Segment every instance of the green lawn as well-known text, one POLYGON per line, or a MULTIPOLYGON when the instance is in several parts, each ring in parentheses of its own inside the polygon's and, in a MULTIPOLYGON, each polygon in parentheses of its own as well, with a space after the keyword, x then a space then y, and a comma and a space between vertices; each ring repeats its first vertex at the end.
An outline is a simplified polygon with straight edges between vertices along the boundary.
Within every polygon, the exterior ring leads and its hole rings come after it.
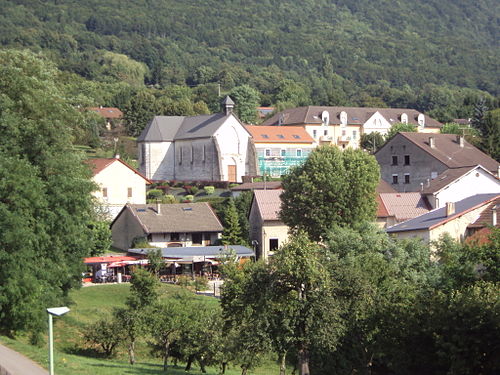
MULTIPOLYGON (((150 357, 147 345, 143 340, 137 344, 137 363, 133 366, 128 364, 128 357, 124 346, 119 348, 116 356, 110 359, 93 357, 93 352, 85 348, 82 336, 82 330, 86 325, 109 315, 115 307, 123 306, 129 291, 129 284, 114 284, 112 285, 99 285, 82 288, 71 293, 74 304, 70 306, 71 310, 67 315, 54 319, 55 357, 55 373, 59 375, 83 375, 154 374, 163 374, 161 363, 160 359, 150 357)), ((29 345, 27 336, 19 336, 16 341, 0 335, 0 342, 22 353, 47 368, 47 348, 45 341, 40 347, 29 345)), ((270 359, 261 367, 249 373, 255 375, 262 375, 275 374, 279 372, 278 365, 270 359)), ((162 298, 166 298, 180 287, 163 284, 162 289, 162 298)), ((186 374, 183 367, 169 369, 168 374, 175 375, 186 374)), ((229 375, 236 375, 241 373, 240 368, 231 368, 225 372, 229 375)), ((199 296, 208 303, 219 303, 214 297, 199 296)), ((207 375, 215 375, 219 372, 214 368, 207 368, 207 375)), ((196 375, 202 374, 196 366, 189 373, 196 375)))

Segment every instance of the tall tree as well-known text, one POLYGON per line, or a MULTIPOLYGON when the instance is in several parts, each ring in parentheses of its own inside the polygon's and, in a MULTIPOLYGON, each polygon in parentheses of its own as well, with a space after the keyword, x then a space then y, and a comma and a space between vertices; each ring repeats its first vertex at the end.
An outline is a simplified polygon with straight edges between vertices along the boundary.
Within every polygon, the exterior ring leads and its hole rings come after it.
POLYGON ((347 225, 372 219, 375 213, 375 191, 379 178, 379 167, 374 157, 360 150, 356 150, 344 152, 333 146, 320 146, 312 152, 304 164, 293 169, 283 179, 282 183, 283 189, 282 198, 281 218, 293 230, 301 229, 307 232, 311 239, 319 240, 326 234, 333 224, 347 225))
POLYGON ((95 187, 90 179, 90 172, 82 162, 82 156, 72 148, 72 129, 83 122, 83 114, 71 105, 54 80, 58 73, 57 69, 41 56, 29 52, 1 50, 0 58, 0 154, 9 156, 5 162, 10 164, 11 173, 1 168, 6 178, 1 180, 10 186, 16 179, 16 170, 22 170, 31 185, 24 194, 31 194, 33 208, 24 208, 13 201, 15 190, 2 191, 6 196, 0 202, 1 207, 20 218, 30 213, 31 220, 37 223, 29 231, 34 237, 30 244, 17 241, 13 237, 19 237, 20 227, 4 222, 0 230, 1 236, 10 246, 0 246, 0 252, 6 261, 0 263, 0 274, 9 275, 15 258, 8 255, 18 252, 20 257, 25 260, 24 269, 31 269, 32 280, 28 283, 24 271, 11 275, 10 283, 16 285, 18 295, 30 294, 43 296, 40 301, 26 300, 15 298, 8 301, 0 297, 0 327, 10 333, 27 328, 38 330, 43 327, 43 312, 48 303, 65 304, 68 291, 81 283, 82 257, 87 256, 93 246, 89 225, 93 215, 91 192, 95 187), (11 314, 18 310, 18 314, 26 314, 22 320, 11 320, 11 314), (14 167, 13 160, 18 160, 18 168, 14 167), (25 256, 32 252, 33 257, 25 256))
POLYGON ((221 240, 224 245, 233 245, 240 244, 245 241, 241 237, 241 231, 239 219, 237 210, 233 199, 229 199, 224 209, 223 219, 224 227, 221 240))
POLYGON ((241 121, 245 123, 252 124, 256 122, 257 116, 257 107, 259 106, 260 100, 259 92, 255 89, 247 85, 242 85, 232 89, 229 95, 235 102, 235 109, 238 116, 241 121))

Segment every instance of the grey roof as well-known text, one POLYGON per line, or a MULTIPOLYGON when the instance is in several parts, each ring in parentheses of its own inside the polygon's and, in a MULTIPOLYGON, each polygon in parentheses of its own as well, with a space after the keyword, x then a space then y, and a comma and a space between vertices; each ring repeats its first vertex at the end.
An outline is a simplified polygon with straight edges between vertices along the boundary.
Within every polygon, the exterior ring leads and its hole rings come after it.
POLYGON ((386 229, 386 232, 391 233, 418 230, 432 229, 458 217, 474 209, 486 204, 500 196, 499 194, 480 194, 463 199, 455 203, 455 214, 446 217, 446 207, 439 208, 417 217, 386 229))
MULTIPOLYGON (((429 185, 424 187, 421 194, 431 194, 436 193, 465 175, 479 168, 485 171, 486 173, 491 174, 491 173, 481 166, 479 165, 474 167, 465 167, 452 169, 448 169, 441 173, 434 179, 429 182, 429 185)), ((494 178, 494 176, 491 177, 494 178)))
POLYGON ((226 96, 224 100, 223 100, 221 104, 224 105, 235 105, 234 101, 228 96, 226 96))
MULTIPOLYGON (((227 254, 232 250, 237 254, 235 255, 242 257, 242 256, 246 257, 255 256, 254 250, 241 245, 228 245, 226 249, 225 246, 210 246, 176 247, 161 248, 162 257, 167 258, 180 258, 198 256, 213 258, 222 257, 227 254)), ((147 255, 148 251, 153 250, 149 248, 143 249, 140 248, 136 249, 129 249, 128 253, 147 255)))
POLYGON ((160 204, 160 214, 156 213, 158 205, 154 204, 127 204, 115 219, 112 225, 118 220, 125 210, 129 210, 133 216, 140 224, 146 233, 173 233, 216 232, 223 232, 223 226, 208 203, 204 202, 198 203, 166 204, 160 204))
POLYGON ((155 116, 148 124, 137 139, 137 143, 147 141, 151 142, 170 141, 181 139, 204 138, 213 136, 219 127, 227 120, 228 116, 222 113, 216 113, 218 114, 192 116, 188 117, 184 116, 155 116))
POLYGON ((175 137, 185 118, 184 116, 155 116, 148 124, 137 139, 137 142, 146 141, 173 141, 175 137))
MULTIPOLYGON (((388 122, 392 124, 401 122, 401 115, 405 112, 408 116, 408 124, 418 125, 417 116, 422 113, 414 109, 402 108, 386 108, 364 107, 343 107, 321 106, 308 106, 304 107, 299 107, 285 110, 276 114, 261 124, 264 125, 277 125, 281 115, 283 119, 282 125, 321 124, 322 120, 321 115, 324 110, 330 113, 330 124, 340 124, 340 114, 342 111, 346 112, 348 125, 363 125, 374 113, 379 112, 388 122)), ((425 118, 425 127, 438 128, 442 127, 442 124, 436 120, 424 114, 425 118)))

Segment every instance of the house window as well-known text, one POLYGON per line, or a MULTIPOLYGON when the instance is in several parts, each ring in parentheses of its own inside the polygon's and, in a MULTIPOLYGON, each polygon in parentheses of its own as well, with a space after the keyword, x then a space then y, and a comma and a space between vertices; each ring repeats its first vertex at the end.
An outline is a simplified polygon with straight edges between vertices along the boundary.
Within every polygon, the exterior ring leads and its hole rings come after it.
POLYGON ((179 241, 180 237, 179 233, 170 233, 170 241, 179 241))
POLYGON ((183 155, 183 151, 182 147, 179 147, 179 164, 182 164, 183 155))
POLYGON ((313 130, 313 138, 316 138, 317 136, 317 130, 313 130))
POLYGON ((194 161, 194 148, 192 144, 191 146, 191 163, 195 162, 194 161))
POLYGON ((191 238, 192 236, 192 243, 195 244, 202 244, 203 233, 192 233, 191 238))
POLYGON ((405 155, 404 158, 404 165, 410 165, 410 155, 405 155))
POLYGON ((267 157, 271 156, 271 150, 269 149, 265 149, 265 156, 267 157))
POLYGON ((392 184, 398 184, 398 176, 397 174, 393 174, 392 177, 392 184))
POLYGON ((345 137, 346 135, 346 130, 342 130, 342 136, 345 137))
POLYGON ((409 173, 405 173, 404 176, 404 183, 406 184, 410 184, 410 175, 409 173))
POLYGON ((274 251, 278 250, 279 246, 279 239, 275 238, 271 238, 270 240, 269 238, 269 251, 274 251))
POLYGON ((390 165, 396 166, 394 165, 398 165, 398 157, 393 155, 392 158, 392 164, 390 165))
POLYGON ((328 136, 328 131, 326 128, 324 131, 324 136, 328 136))
POLYGON ((130 186, 127 190, 127 196, 128 198, 132 198, 133 192, 132 188, 130 186))
POLYGON ((353 135, 353 139, 356 140, 357 138, 357 131, 355 130, 354 129, 352 133, 353 135))
POLYGON ((206 158, 206 147, 207 146, 203 145, 203 157, 202 161, 205 162, 206 158))
POLYGON ((145 144, 141 144, 141 165, 144 166, 146 162, 146 157, 145 152, 146 154, 146 148, 145 144))
POLYGON ((106 188, 102 188, 102 196, 105 198, 109 197, 108 196, 108 189, 106 188))
POLYGON ((301 157, 302 155, 302 150, 301 149, 297 149, 296 151, 296 155, 297 157, 301 157))
POLYGON ((281 152, 280 153, 282 157, 285 157, 286 155, 286 150, 285 149, 281 149, 281 152))

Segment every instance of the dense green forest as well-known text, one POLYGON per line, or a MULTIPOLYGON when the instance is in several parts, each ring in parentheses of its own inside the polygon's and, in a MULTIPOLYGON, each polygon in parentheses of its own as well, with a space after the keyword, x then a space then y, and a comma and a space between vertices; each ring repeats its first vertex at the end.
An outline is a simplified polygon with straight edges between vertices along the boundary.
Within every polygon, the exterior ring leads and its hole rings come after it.
POLYGON ((248 84, 260 93, 260 104, 284 106, 309 104, 326 105, 369 105, 418 108, 444 121, 457 117, 471 117, 473 104, 481 97, 486 97, 490 108, 498 107, 499 79, 499 3, 494 0, 471 1, 459 0, 394 1, 344 0, 260 1, 212 0, 203 1, 141 0, 124 1, 28 0, 0 0, 0 45, 7 48, 25 48, 43 52, 63 71, 108 85, 105 89, 82 81, 87 94, 98 104, 123 106, 137 90, 146 86, 162 89, 175 85, 196 87, 194 102, 203 101, 214 112, 219 83, 223 92, 229 92, 235 87, 248 84))

